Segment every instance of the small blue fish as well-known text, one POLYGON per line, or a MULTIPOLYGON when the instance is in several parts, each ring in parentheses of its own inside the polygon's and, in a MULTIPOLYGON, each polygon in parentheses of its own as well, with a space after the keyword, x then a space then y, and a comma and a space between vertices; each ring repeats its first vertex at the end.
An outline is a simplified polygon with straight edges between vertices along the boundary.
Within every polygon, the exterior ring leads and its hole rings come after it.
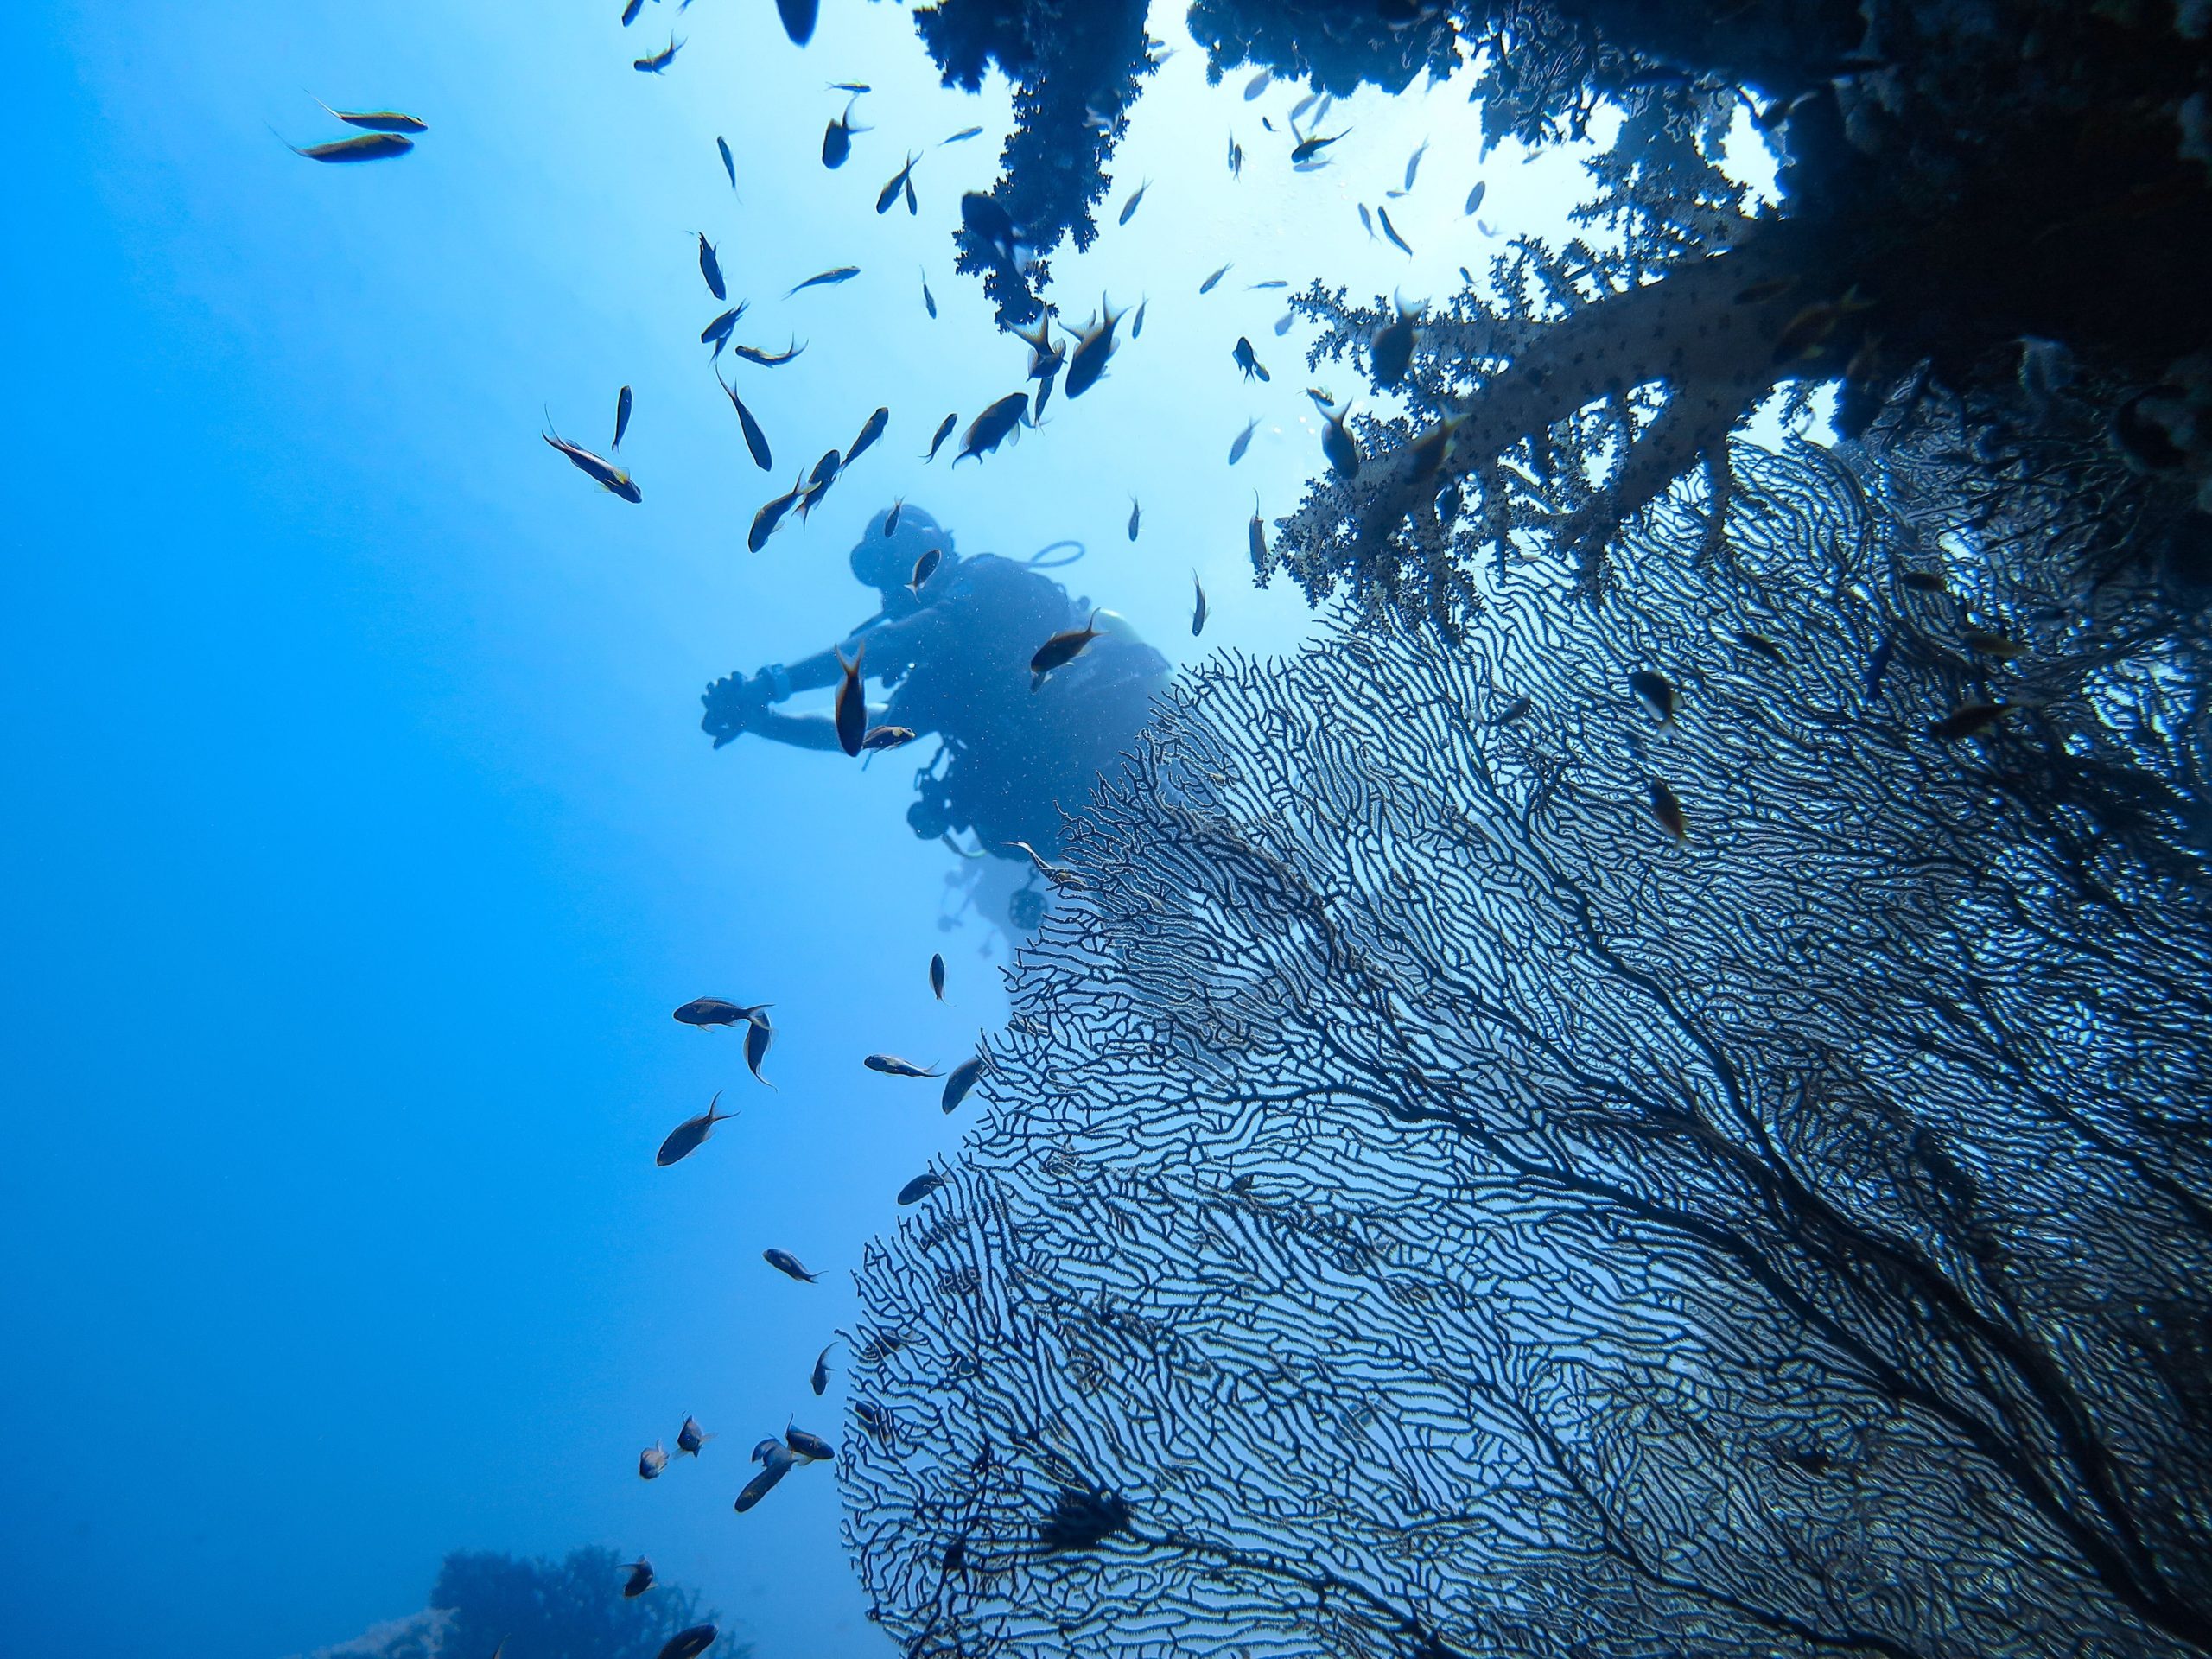
POLYGON ((763 1251, 763 1259, 775 1269, 795 1280, 811 1284, 818 1280, 819 1274, 809 1272, 796 1256, 786 1251, 778 1249, 770 1249, 763 1251))
POLYGON ((941 146, 966 141, 981 135, 984 129, 981 125, 967 127, 941 141, 941 146))
POLYGON ((902 1187, 896 1196, 895 1202, 901 1206, 911 1205, 946 1185, 945 1178, 933 1172, 928 1172, 912 1179, 902 1187))
POLYGON ((632 388, 626 385, 619 389, 613 438, 611 448, 618 451, 630 420, 633 401, 632 388))
POLYGON ((733 154, 725 138, 718 135, 715 140, 718 151, 733 189, 736 188, 737 181, 733 154))
POLYGON ((1413 251, 1396 232, 1385 208, 1377 207, 1376 215, 1385 235, 1391 243, 1409 257, 1413 255, 1413 251))
POLYGON ((295 154, 322 163, 343 163, 370 161, 405 154, 414 147, 414 141, 404 134, 370 132, 354 137, 306 147, 295 146, 281 139, 295 154))
POLYGON ((976 1056, 961 1064, 948 1077, 941 1097, 942 1111, 949 1115, 961 1104, 983 1071, 986 1063, 982 1056, 976 1056))
POLYGON ((726 283, 719 264, 715 248, 702 232, 697 233, 699 264, 702 276, 714 297, 719 302, 727 302, 726 283))
POLYGON ((1200 295, 1204 295, 1211 291, 1220 281, 1232 267, 1233 262, 1221 267, 1204 280, 1198 290, 1200 295))
POLYGON ((345 124, 370 131, 388 134, 418 134, 427 130, 427 123, 417 117, 396 111, 346 111, 335 109, 316 98, 315 102, 334 118, 345 124))
POLYGON ((1195 639, 1202 633, 1208 614, 1207 600, 1195 569, 1193 575, 1194 602, 1191 632, 1195 639))
POLYGON ((932 442, 927 453, 923 458, 925 463, 931 461, 945 440, 951 433, 957 424, 957 412, 947 414, 935 432, 932 442))
POLYGON ((1234 466, 1244 456, 1257 425, 1257 418, 1254 417, 1233 442, 1228 454, 1228 464, 1234 466))
POLYGON ((1120 211, 1117 219, 1117 226, 1126 226, 1139 207, 1151 181, 1147 179, 1132 195, 1120 211))
POLYGON ((927 315, 933 321, 938 316, 938 308, 926 281, 926 274, 925 270, 922 281, 922 293, 927 315))
POLYGON ((884 1075, 905 1078, 933 1078, 942 1075, 933 1070, 926 1069, 896 1056, 875 1052, 866 1057, 863 1063, 867 1068, 884 1075))
POLYGON ((686 1120, 668 1134, 654 1158, 658 1166, 667 1167, 686 1157, 709 1138, 714 1125, 735 1115, 718 1113, 719 1090, 706 1112, 686 1120))
POLYGON ((1426 137, 1408 159, 1404 173, 1403 190, 1409 193, 1414 187, 1420 164, 1429 145, 1429 140, 1426 137))
POLYGON ((860 267, 846 266, 826 270, 808 278, 786 292, 787 299, 805 289, 817 286, 842 284, 860 274, 860 267))
POLYGON ((821 153, 822 165, 830 169, 840 168, 849 156, 852 136, 872 129, 854 125, 851 120, 852 110, 858 99, 856 94, 842 116, 830 123, 825 131, 821 153))
POLYGON ((664 73, 685 42, 677 39, 671 35, 670 44, 660 52, 636 60, 632 67, 639 72, 658 74, 664 73))

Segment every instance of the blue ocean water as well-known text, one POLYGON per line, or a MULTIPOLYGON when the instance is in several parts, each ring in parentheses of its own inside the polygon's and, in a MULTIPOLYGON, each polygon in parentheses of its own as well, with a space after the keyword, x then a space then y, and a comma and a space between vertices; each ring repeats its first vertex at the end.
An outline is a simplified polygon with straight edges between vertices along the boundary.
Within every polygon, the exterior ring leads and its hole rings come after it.
POLYGON ((1179 49, 1141 102, 1090 254, 1060 253, 1052 296, 1071 320, 1149 297, 1147 325, 1100 386, 981 464, 918 459, 936 422, 1019 386, 1025 354, 950 262, 959 191, 988 186, 1010 112, 1001 81, 974 97, 941 88, 901 8, 831 3, 810 48, 790 45, 766 5, 655 3, 626 32, 613 7, 239 4, 57 4, 2 20, 18 194, 0 258, 10 373, 5 626, 6 1158, 0 1169, 10 1363, 0 1370, 0 1644, 11 1656, 302 1654, 418 1610, 447 1551, 644 1550, 766 1654, 881 1651, 842 1558, 831 1471, 803 1468, 750 1516, 730 1513, 746 1446, 791 1415, 834 1433, 840 1396, 812 1400, 806 1368, 852 1307, 847 1275, 904 1181, 957 1142, 933 1092, 862 1071, 871 1050, 950 1064, 1002 1018, 1002 939, 973 922, 941 931, 955 860, 904 827, 912 768, 702 738, 696 696, 709 678, 820 650, 874 608, 843 556, 871 514, 903 494, 980 552, 1084 543, 1065 580, 1174 658, 1293 647, 1310 621, 1294 592, 1251 587, 1244 520, 1288 510, 1321 459, 1300 327, 1278 337, 1283 280, 1417 297, 1457 286, 1440 236, 1479 175, 1497 226, 1547 226, 1572 199, 1573 155, 1477 162, 1475 118, 1459 89, 1340 102, 1335 166, 1294 175, 1268 132, 1300 90, 1211 87, 1172 6, 1152 32, 1179 49), (776 472, 755 471, 696 337, 715 310, 695 259, 702 229, 750 311, 738 338, 806 354, 739 381, 777 448, 776 472), (746 552, 753 509, 882 404, 891 428, 807 525, 746 552), (309 96, 425 118, 414 153, 360 168, 318 167, 284 149, 343 135, 309 96), (668 1010, 700 993, 775 1004, 772 1091, 745 1077, 736 1037, 679 1028, 668 1010), (539 442, 542 423, 601 449, 626 383, 639 507, 601 493, 539 442), (1415 257, 1363 236, 1354 214, 1428 140, 1422 188, 1392 207, 1415 257), (653 1167, 659 1136, 720 1090, 741 1115, 679 1167, 653 1167), (722 1438, 650 1484, 634 1462, 690 1412, 722 1438), (870 82, 850 162, 819 163, 837 79, 870 82), (873 209, 911 149, 921 213, 873 209), (674 29, 685 47, 662 77, 630 67, 674 29), (773 1245, 823 1274, 801 1287, 760 1263, 773 1245), (1230 359, 1241 333, 1275 374, 1249 385, 1230 359), (858 280, 782 298, 804 276, 844 264, 858 280), (1187 627, 1193 570, 1212 602, 1202 642, 1187 627), (942 1006, 924 982, 933 950, 951 966, 942 1006), (1233 181, 1221 158, 1232 131, 1252 158, 1233 181), (1127 228, 1110 216, 1150 178, 1127 228))

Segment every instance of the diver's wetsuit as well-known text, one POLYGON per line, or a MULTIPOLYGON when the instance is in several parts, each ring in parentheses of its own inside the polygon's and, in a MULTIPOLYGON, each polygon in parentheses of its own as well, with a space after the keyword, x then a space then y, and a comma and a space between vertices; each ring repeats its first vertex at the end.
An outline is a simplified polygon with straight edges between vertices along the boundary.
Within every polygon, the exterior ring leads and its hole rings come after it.
MULTIPOLYGON (((1008 843, 1025 840, 1047 858, 1058 850, 1062 813, 1086 804, 1099 773, 1111 774, 1150 713, 1150 700, 1166 683, 1170 666, 1152 647, 1107 632, 1033 692, 1028 664, 1036 649, 1055 632, 1086 625, 1060 584, 1026 564, 990 555, 962 557, 948 553, 917 601, 894 583, 884 587, 885 613, 844 642, 843 655, 864 646, 863 674, 892 688, 887 707, 870 710, 871 723, 904 726, 944 741, 944 763, 923 773, 908 820, 919 836, 969 831, 986 851, 1019 858, 1008 843)), ((781 715, 765 705, 791 691, 834 683, 841 671, 828 652, 784 671, 766 671, 749 682, 733 677, 709 688, 703 726, 721 745, 744 730, 804 747, 836 748, 834 732, 824 717, 781 715)))

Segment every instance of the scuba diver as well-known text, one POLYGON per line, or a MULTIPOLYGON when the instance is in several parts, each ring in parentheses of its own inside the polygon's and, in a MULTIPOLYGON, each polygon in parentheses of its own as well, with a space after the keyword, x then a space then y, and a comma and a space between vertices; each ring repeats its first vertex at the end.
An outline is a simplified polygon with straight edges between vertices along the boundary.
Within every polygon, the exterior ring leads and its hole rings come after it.
POLYGON ((1032 931, 1045 905, 1027 855, 1012 843, 1025 841, 1047 861, 1058 851, 1063 811, 1087 804, 1095 780, 1129 747, 1172 673, 1167 660, 1113 612, 1096 611, 1090 645, 1032 690, 1031 658, 1052 635, 1085 626, 1090 608, 1043 572, 1046 550, 1033 562, 957 552, 953 537, 924 511, 904 505, 893 535, 883 534, 888 512, 877 512, 849 556, 853 575, 880 595, 880 608, 838 644, 795 664, 725 677, 706 689, 702 726, 718 748, 745 733, 800 747, 836 752, 840 746, 830 715, 786 715, 775 707, 799 692, 836 686, 848 660, 864 649, 861 674, 889 690, 888 703, 868 709, 868 724, 900 726, 941 740, 938 753, 920 770, 907 821, 918 837, 941 840, 969 859, 988 855, 1019 861, 1029 880, 1007 896, 1007 916, 1018 935, 1032 931), (918 562, 932 548, 940 558, 918 588, 909 586, 918 562), (972 852, 955 838, 964 832, 980 843, 972 852))

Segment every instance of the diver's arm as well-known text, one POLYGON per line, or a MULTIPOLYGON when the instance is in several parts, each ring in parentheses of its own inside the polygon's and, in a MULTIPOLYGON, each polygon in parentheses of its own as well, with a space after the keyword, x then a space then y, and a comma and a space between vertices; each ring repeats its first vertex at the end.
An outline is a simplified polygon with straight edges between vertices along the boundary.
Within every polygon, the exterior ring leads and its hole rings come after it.
POLYGON ((864 645, 879 665, 903 669, 917 658, 918 645, 938 620, 928 607, 897 620, 865 623, 840 645, 784 668, 785 681, 776 686, 776 702, 791 693, 841 683, 844 673, 839 653, 844 652, 844 660, 851 660, 851 646, 864 645))
POLYGON ((764 708, 748 718, 743 731, 766 740, 800 748, 823 751, 836 751, 841 748, 833 718, 822 715, 784 715, 764 708))

